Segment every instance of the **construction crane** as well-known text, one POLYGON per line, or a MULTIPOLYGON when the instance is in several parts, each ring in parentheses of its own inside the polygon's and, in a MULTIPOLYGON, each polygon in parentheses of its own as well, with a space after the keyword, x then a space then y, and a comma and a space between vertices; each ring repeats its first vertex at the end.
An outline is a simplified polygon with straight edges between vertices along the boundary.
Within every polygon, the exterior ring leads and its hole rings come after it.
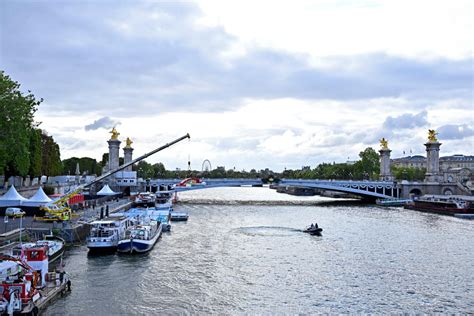
POLYGON ((60 198, 40 208, 42 210, 49 215, 44 217, 43 216, 42 220, 69 220, 72 214, 71 210, 67 204, 68 200, 86 188, 91 186, 132 165, 144 159, 179 142, 187 138, 190 139, 189 133, 152 151, 141 156, 133 160, 122 165, 117 168, 110 171, 90 182, 82 185, 80 185, 60 198))

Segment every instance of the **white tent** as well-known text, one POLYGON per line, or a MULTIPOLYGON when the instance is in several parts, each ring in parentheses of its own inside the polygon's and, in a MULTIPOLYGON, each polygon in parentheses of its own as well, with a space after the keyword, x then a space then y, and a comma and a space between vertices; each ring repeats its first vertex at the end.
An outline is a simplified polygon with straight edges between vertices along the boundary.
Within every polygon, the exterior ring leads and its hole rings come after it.
POLYGON ((97 191, 97 195, 114 195, 119 194, 117 193, 112 190, 111 189, 108 185, 107 183, 98 193, 97 191))
POLYGON ((38 190, 30 199, 23 203, 24 204, 22 205, 35 207, 44 205, 49 203, 52 201, 44 192, 41 186, 38 190))
POLYGON ((23 204, 27 199, 20 195, 15 188, 13 184, 8 191, 4 195, 0 197, 0 207, 17 206, 19 206, 23 204))

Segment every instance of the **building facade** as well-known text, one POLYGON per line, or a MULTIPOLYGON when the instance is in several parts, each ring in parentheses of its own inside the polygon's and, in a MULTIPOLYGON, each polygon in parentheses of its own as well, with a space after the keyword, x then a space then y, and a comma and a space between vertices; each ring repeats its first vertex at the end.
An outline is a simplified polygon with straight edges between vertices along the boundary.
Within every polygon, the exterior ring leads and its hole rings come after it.
MULTIPOLYGON (((474 172, 474 156, 467 156, 458 154, 456 155, 440 157, 439 160, 439 166, 441 171, 444 172, 450 171, 452 169, 456 168, 469 169, 474 172)), ((391 161, 392 165, 397 167, 422 168, 427 168, 427 161, 426 157, 419 155, 409 156, 400 158, 392 159, 391 161)))

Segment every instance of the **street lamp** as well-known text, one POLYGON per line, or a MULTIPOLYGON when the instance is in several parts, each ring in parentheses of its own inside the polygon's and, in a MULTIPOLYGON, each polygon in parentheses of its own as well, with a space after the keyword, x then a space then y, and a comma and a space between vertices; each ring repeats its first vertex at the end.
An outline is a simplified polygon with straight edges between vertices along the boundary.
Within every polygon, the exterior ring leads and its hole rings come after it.
POLYGON ((21 214, 20 217, 20 230, 19 234, 20 242, 20 250, 22 247, 22 222, 23 214, 21 214))

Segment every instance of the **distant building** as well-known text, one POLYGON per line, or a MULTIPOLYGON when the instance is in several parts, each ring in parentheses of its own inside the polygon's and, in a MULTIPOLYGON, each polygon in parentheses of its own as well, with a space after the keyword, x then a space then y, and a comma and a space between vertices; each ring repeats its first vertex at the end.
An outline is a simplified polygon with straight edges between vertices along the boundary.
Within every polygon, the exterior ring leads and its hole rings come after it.
MULTIPOLYGON (((472 181, 474 181, 473 177, 474 173, 474 156, 468 156, 457 154, 456 155, 440 157, 439 162, 442 181, 451 183, 458 182, 470 185, 472 181)), ((391 164, 396 167, 415 168, 426 168, 427 164, 427 160, 424 156, 418 155, 411 156, 393 159, 391 160, 391 164)))
MULTIPOLYGON (((445 172, 455 168, 466 168, 474 172, 474 156, 466 156, 458 154, 456 155, 440 157, 439 162, 441 171, 445 172)), ((422 168, 426 168, 426 157, 419 155, 409 156, 400 158, 392 159, 391 162, 392 165, 398 167, 422 168)))
POLYGON ((115 174, 115 184, 120 187, 135 186, 137 185, 137 172, 135 171, 120 171, 115 174))
POLYGON ((426 168, 426 161, 427 161, 426 157, 420 155, 416 155, 414 156, 409 156, 400 158, 392 159, 391 161, 391 165, 400 168, 402 167, 407 168, 417 168, 421 169, 422 168, 426 168))
POLYGON ((445 171, 456 168, 466 168, 472 170, 470 171, 474 171, 474 156, 466 156, 458 154, 459 155, 454 155, 450 156, 440 157, 440 169, 445 171))

